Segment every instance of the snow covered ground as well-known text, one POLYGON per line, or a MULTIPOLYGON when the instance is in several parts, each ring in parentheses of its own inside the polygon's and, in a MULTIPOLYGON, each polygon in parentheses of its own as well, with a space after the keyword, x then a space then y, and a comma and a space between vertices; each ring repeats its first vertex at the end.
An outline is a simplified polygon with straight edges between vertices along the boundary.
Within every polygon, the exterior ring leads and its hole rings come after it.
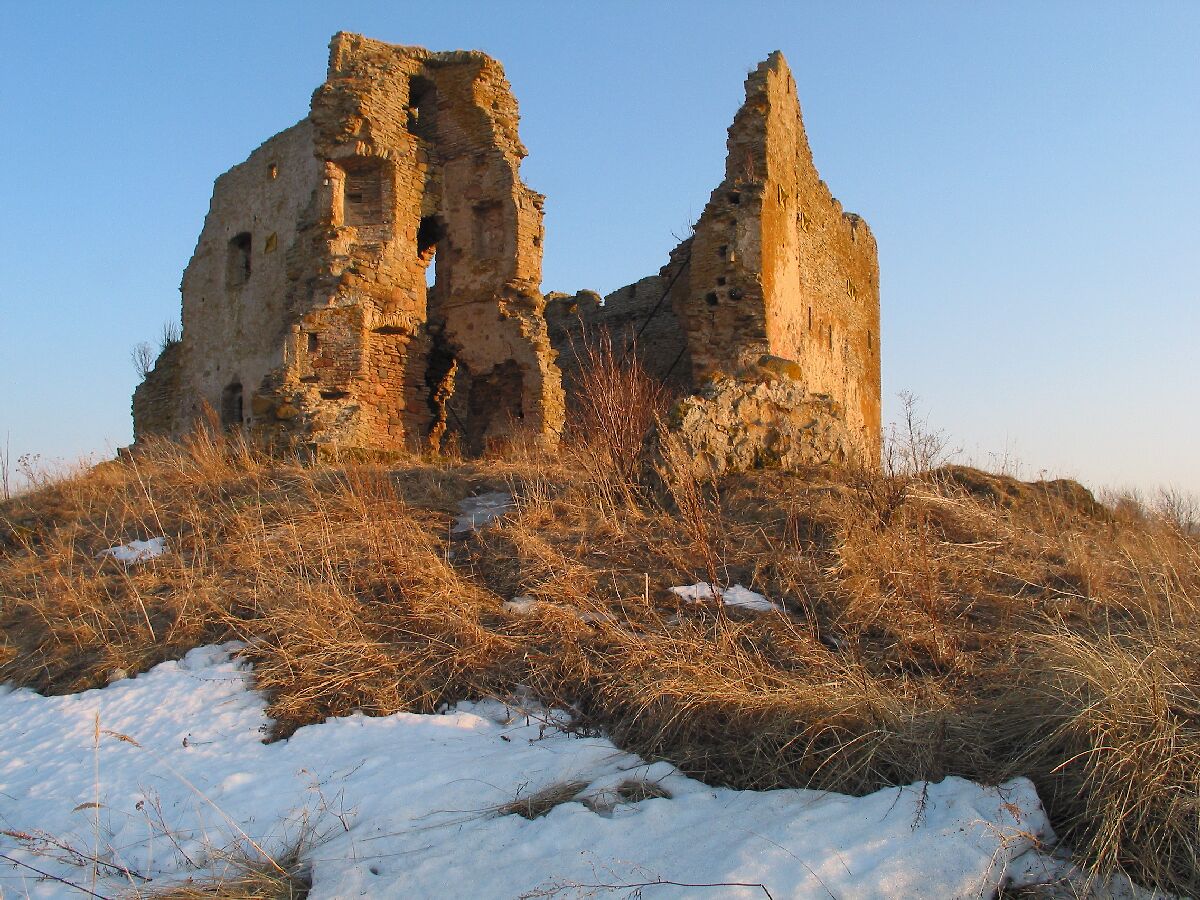
MULTIPOLYGON (((708 787, 662 763, 648 764, 601 739, 563 734, 551 714, 515 710, 495 702, 462 705, 444 715, 352 716, 301 729, 287 742, 261 743, 269 723, 249 670, 229 645, 196 649, 182 660, 81 695, 52 697, 0 687, 0 829, 0 854, 112 898, 190 878, 201 879, 233 847, 255 857, 252 842, 277 855, 307 834, 315 897, 627 897, 642 883, 645 897, 988 898, 1008 876, 1029 877, 1047 861, 1032 847, 1053 836, 1032 785, 1023 779, 990 789, 957 778, 882 791, 860 798, 802 790, 754 792, 708 787), (504 810, 505 805, 562 784, 574 784, 575 798, 532 820, 504 810)), ((0 859, 0 894, 5 897, 80 897, 76 890, 0 859)))

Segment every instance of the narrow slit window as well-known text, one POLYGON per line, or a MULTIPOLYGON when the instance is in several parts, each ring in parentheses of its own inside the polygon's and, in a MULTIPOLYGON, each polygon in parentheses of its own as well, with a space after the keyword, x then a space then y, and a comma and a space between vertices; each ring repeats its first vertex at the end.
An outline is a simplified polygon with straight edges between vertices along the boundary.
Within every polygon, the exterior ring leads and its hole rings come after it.
POLYGON ((227 270, 226 277, 227 287, 231 289, 238 289, 247 283, 251 274, 251 258, 252 238, 250 232, 240 232, 229 241, 227 255, 227 270))
POLYGON ((243 397, 243 389, 240 382, 234 382, 225 388, 222 393, 221 412, 221 424, 227 430, 241 427, 244 420, 243 397))

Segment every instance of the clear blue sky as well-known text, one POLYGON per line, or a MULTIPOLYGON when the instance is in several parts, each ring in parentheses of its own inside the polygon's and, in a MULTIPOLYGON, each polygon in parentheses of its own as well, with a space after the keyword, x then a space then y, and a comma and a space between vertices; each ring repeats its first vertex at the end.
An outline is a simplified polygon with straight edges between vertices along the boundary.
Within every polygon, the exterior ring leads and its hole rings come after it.
POLYGON ((1027 475, 1066 473, 1095 486, 1167 484, 1200 493, 1200 407, 1196 382, 1200 311, 1200 3, 896 3, 612 2, 157 3, 8 3, 1 12, 6 38, 0 60, 4 200, 0 236, 0 440, 50 459, 110 449, 130 440, 129 397, 135 381, 128 350, 179 314, 178 284, 202 224, 213 180, 268 137, 306 115, 310 93, 323 80, 328 38, 339 29, 432 49, 481 48, 502 60, 521 106, 525 182, 547 195, 544 290, 609 290, 656 271, 722 176, 725 133, 741 100, 745 73, 772 50, 782 49, 793 68, 818 167, 835 195, 870 222, 881 250, 885 419, 896 416, 898 391, 917 393, 928 416, 975 460, 1019 459, 1027 475))

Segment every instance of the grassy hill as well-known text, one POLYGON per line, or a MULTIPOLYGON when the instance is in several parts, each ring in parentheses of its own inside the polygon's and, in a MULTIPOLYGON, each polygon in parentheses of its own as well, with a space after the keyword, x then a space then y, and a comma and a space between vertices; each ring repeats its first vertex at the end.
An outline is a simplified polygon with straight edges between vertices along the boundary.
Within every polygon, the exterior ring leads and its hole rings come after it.
POLYGON ((282 737, 301 725, 352 712, 430 711, 460 699, 530 695, 573 712, 575 730, 603 729, 617 744, 708 781, 742 787, 807 786, 852 793, 953 774, 991 783, 1021 774, 1033 778, 1060 834, 1099 872, 1122 868, 1144 884, 1190 893, 1200 892, 1200 611, 1200 540, 1177 510, 1099 503, 1073 482, 1025 483, 963 467, 931 467, 920 436, 909 435, 881 472, 758 472, 707 481, 670 453, 647 469, 638 444, 593 415, 558 454, 513 445, 476 460, 413 457, 300 465, 205 430, 183 445, 153 444, 128 457, 44 484, 0 505, 0 679, 55 694, 96 687, 213 641, 242 639, 282 737), (767 613, 683 600, 669 588, 698 582, 750 587, 782 607, 767 613), (495 523, 460 537, 449 529, 464 498, 487 491, 510 491, 515 506, 495 523), (113 544, 164 535, 169 553, 136 566, 98 555, 113 544))

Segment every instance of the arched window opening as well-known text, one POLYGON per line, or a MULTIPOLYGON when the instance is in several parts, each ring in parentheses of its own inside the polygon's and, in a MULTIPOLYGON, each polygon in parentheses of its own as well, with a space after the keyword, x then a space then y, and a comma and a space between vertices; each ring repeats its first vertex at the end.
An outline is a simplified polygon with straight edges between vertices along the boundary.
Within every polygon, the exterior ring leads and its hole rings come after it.
POLYGON ((243 389, 240 382, 234 382, 226 387, 222 392, 221 411, 220 416, 222 426, 227 430, 241 427, 244 421, 243 398, 243 389))
POLYGON ((235 235, 228 243, 226 282, 229 289, 239 289, 247 283, 251 274, 251 260, 252 238, 250 232, 242 232, 235 235))

